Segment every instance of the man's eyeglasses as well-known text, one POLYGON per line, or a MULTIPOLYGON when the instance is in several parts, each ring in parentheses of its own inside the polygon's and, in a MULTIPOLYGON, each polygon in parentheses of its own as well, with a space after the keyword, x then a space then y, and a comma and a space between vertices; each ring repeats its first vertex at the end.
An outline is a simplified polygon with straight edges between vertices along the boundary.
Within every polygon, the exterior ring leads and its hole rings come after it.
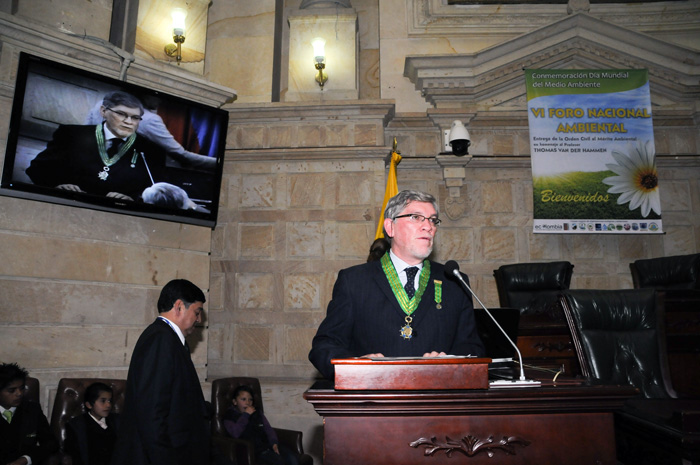
POLYGON ((436 217, 425 217, 424 215, 416 214, 405 214, 394 217, 394 220, 400 218, 409 218, 409 221, 413 223, 419 223, 417 224, 423 223, 426 219, 434 226, 439 226, 442 221, 436 217))
POLYGON ((111 109, 113 108, 106 107, 106 109, 112 112, 117 115, 120 119, 121 121, 125 121, 130 118, 133 121, 138 123, 138 122, 142 121, 142 117, 138 115, 130 115, 124 112, 116 110, 111 109))

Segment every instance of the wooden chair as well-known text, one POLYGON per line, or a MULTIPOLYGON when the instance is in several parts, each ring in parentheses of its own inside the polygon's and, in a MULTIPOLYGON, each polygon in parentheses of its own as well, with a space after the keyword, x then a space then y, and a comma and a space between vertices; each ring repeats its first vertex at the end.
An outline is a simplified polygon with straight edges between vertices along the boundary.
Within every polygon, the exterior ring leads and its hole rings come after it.
MULTIPOLYGON (((228 452, 233 447, 236 461, 239 465, 256 465, 254 447, 250 441, 230 437, 224 427, 223 420, 225 413, 232 404, 233 393, 238 386, 246 385, 252 388, 255 400, 255 408, 264 414, 264 408, 259 378, 247 377, 231 377, 214 380, 212 384, 212 396, 211 401, 214 411, 212 422, 212 436, 214 443, 219 445, 226 454, 231 458, 228 452)), ((302 442, 302 432, 278 428, 274 428, 280 442, 284 446, 297 453, 300 465, 313 465, 312 457, 304 453, 302 442)))

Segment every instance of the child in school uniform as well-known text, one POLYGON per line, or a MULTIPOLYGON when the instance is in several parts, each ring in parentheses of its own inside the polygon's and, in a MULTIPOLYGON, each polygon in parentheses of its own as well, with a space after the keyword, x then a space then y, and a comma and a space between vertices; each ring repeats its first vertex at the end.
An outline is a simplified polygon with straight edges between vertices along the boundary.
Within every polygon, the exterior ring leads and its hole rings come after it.
POLYGON ((279 444, 277 436, 267 419, 262 413, 257 411, 254 406, 254 397, 252 388, 248 386, 238 386, 234 392, 231 406, 225 414, 223 421, 225 429, 232 437, 244 439, 251 441, 255 448, 255 456, 259 462, 269 465, 298 465, 298 461, 295 455, 287 448, 279 444))
POLYGON ((70 420, 67 425, 64 451, 72 457, 73 465, 109 465, 116 441, 118 426, 118 414, 112 413, 113 403, 113 391, 111 387, 101 382, 92 383, 86 390, 84 399, 85 413, 70 420))
POLYGON ((0 363, 0 464, 20 465, 30 463, 39 464, 58 450, 59 445, 39 404, 25 398, 25 385, 28 372, 16 363, 0 363))

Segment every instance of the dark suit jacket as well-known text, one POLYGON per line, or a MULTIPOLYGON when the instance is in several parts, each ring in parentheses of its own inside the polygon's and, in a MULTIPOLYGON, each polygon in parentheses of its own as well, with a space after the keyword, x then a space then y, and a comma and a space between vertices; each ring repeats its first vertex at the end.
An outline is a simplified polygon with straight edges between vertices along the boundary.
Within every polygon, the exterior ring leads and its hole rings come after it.
POLYGON ((104 165, 100 157, 95 132, 95 126, 69 125, 61 125, 55 132, 52 139, 47 145, 46 149, 35 157, 26 172, 36 185, 52 187, 63 184, 75 184, 88 193, 101 196, 114 192, 125 194, 138 201, 144 189, 152 185, 146 165, 140 153, 144 153, 155 182, 168 181, 162 177, 165 164, 165 153, 157 146, 142 136, 137 136, 130 150, 115 164, 109 167, 109 175, 106 180, 102 180, 97 176, 103 169, 104 165), (132 156, 136 150, 138 155, 135 166, 131 167, 132 156))
POLYGON ((24 400, 16 410, 11 423, 7 423, 4 418, 0 418, 0 464, 11 462, 24 455, 28 455, 32 460, 33 464, 40 465, 42 461, 58 450, 60 444, 52 432, 39 404, 24 400))
POLYGON ((382 269, 380 261, 374 261, 340 271, 333 290, 332 299, 328 306, 326 317, 319 327, 308 358, 327 379, 334 379, 334 370, 330 359, 361 356, 371 353, 381 353, 386 357, 407 356, 420 356, 430 351, 444 352, 451 355, 484 355, 484 347, 477 333, 471 297, 461 288, 456 280, 445 275, 443 265, 431 261, 431 276, 418 307, 412 316, 413 338, 406 340, 401 337, 399 329, 405 325, 405 315, 398 302, 382 269), (442 297, 439 309, 435 300, 435 280, 442 281, 442 297))
POLYGON ((188 350, 182 344, 176 333, 162 319, 157 319, 141 335, 134 348, 128 373, 124 408, 120 420, 119 436, 112 461, 112 465, 140 465, 147 464, 170 465, 197 465, 210 463, 210 431, 209 416, 200 383, 188 350))
POLYGON ((119 414, 113 412, 105 419, 108 427, 106 431, 114 437, 105 437, 104 433, 99 435, 91 434, 90 430, 93 429, 99 431, 101 427, 91 418, 89 412, 83 414, 73 418, 66 424, 66 437, 63 448, 66 454, 72 456, 72 465, 95 465, 90 461, 90 456, 96 453, 102 454, 103 452, 110 455, 99 457, 104 462, 109 463, 110 458, 114 448, 114 439, 117 435, 119 422, 119 414), (95 438, 102 438, 106 442, 99 444, 94 444, 95 438))

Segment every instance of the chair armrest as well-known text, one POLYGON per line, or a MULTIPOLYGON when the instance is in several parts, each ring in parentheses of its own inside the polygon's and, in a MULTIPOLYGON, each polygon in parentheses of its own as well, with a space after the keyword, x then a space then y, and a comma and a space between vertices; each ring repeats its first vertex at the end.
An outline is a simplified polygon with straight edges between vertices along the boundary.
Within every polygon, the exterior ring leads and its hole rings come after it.
POLYGON ((291 450, 301 455, 304 454, 302 442, 302 432, 298 431, 279 428, 274 427, 274 430, 277 435, 280 442, 282 444, 291 450))
POLYGON ((242 439, 229 437, 213 436, 212 439, 212 443, 219 448, 226 458, 236 464, 255 464, 255 451, 252 442, 242 439))

